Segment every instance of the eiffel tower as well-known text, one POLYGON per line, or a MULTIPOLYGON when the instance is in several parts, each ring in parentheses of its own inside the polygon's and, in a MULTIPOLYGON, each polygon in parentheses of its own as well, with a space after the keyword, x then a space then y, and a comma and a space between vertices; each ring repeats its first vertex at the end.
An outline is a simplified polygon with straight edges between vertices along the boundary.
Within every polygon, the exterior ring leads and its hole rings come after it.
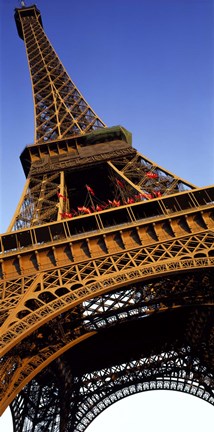
POLYGON ((27 180, 19 203, 7 232, 0 236, 1 310, 1 414, 10 404, 15 432, 45 431, 60 432, 83 432, 100 412, 120 399, 132 394, 153 389, 168 389, 189 393, 205 400, 214 405, 214 376, 213 251, 213 213, 214 187, 199 188, 170 172, 147 158, 132 147, 132 134, 121 126, 107 127, 88 104, 69 77, 44 32, 40 12, 35 5, 29 7, 23 6, 14 10, 18 33, 25 43, 33 90, 35 121, 35 141, 21 152, 21 161, 27 180))

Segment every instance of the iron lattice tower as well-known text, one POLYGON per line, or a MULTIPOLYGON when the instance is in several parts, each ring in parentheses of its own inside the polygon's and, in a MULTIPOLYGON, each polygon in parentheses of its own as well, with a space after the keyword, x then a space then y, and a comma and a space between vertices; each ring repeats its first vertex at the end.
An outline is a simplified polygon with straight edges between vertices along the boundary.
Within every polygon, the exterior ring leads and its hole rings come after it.
POLYGON ((25 42, 33 88, 35 119, 35 144, 26 147, 21 156, 22 165, 27 178, 22 196, 7 232, 0 236, 1 306, 1 413, 10 404, 15 432, 44 431, 84 431, 90 422, 106 407, 129 394, 152 389, 170 389, 191 393, 214 404, 214 351, 213 276, 212 268, 214 262, 213 239, 213 211, 214 187, 199 188, 174 175, 142 155, 132 147, 130 133, 121 126, 107 128, 90 107, 69 77, 44 33, 40 13, 35 5, 14 10, 19 35, 25 42))

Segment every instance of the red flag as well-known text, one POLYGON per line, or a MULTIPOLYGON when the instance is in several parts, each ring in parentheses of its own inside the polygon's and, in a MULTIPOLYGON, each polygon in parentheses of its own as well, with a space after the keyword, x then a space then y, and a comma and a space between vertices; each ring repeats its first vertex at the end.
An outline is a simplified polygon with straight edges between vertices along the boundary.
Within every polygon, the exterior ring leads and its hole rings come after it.
POLYGON ((139 199, 146 198, 146 194, 144 193, 140 193, 138 196, 139 199))
POLYGON ((131 204, 135 202, 134 198, 128 198, 127 200, 127 204, 131 204))
POLYGON ((87 214, 91 214, 92 212, 90 209, 90 208, 83 207, 83 211, 87 214))
POLYGON ((146 196, 147 199, 152 199, 153 198, 152 194, 147 193, 146 196))
POLYGON ((67 198, 60 193, 58 191, 57 194, 58 198, 62 198, 64 202, 65 201, 66 201, 67 198))
POLYGON ((120 205, 120 201, 116 201, 115 198, 112 203, 113 206, 115 207, 119 207, 120 205))
POLYGON ((103 210, 103 206, 99 205, 96 206, 96 211, 102 211, 103 210))
POLYGON ((91 210, 88 208, 84 206, 82 207, 77 207, 77 209, 81 212, 88 214, 91 214, 91 210))
POLYGON ((119 207, 120 205, 120 201, 116 201, 115 199, 112 201, 108 200, 108 203, 114 207, 119 207))
POLYGON ((146 175, 147 177, 152 178, 158 178, 158 174, 157 174, 153 172, 147 172, 146 175))
POLYGON ((163 194, 159 191, 153 191, 154 195, 158 197, 161 197, 162 195, 163 194))
POLYGON ((63 212, 65 213, 61 213, 59 214, 63 217, 61 218, 72 218, 72 214, 71 213, 63 212))
MULTIPOLYGON (((108 208, 109 204, 105 203, 104 204, 100 204, 96 206, 96 209, 100 208, 99 209, 98 211, 104 210, 104 209, 108 208)), ((108 200, 108 202, 112 204, 112 202, 108 200)))
POLYGON ((89 193, 93 196, 95 196, 95 193, 91 187, 86 184, 86 187, 89 193))
POLYGON ((118 179, 116 179, 116 183, 117 183, 119 187, 124 188, 124 184, 118 179))
POLYGON ((146 193, 140 193, 139 196, 141 198, 152 199, 153 198, 152 194, 146 193))

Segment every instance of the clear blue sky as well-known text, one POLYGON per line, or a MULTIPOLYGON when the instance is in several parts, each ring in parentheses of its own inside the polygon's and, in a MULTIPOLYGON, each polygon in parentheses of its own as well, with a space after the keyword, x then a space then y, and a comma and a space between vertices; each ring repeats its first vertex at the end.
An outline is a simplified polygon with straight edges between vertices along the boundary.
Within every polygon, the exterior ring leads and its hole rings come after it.
MULTIPOLYGON (((121 124, 133 133, 133 146, 146 156, 178 175, 199 186, 214 183, 214 0, 109 0, 73 1, 39 0, 35 3, 41 11, 45 31, 72 79, 92 107, 108 126, 121 124)), ((13 17, 13 9, 18 6, 18 2, 11 0, 3 0, 1 7, 1 144, 1 195, 0 232, 6 231, 21 194, 25 180, 19 160, 19 155, 25 146, 32 143, 34 135, 33 108, 30 80, 23 41, 18 37, 13 17)), ((204 402, 199 401, 203 413, 204 402)), ((163 431, 172 430, 172 424, 168 428, 163 431)), ((90 432, 96 431, 92 427, 90 432)))
MULTIPOLYGON (((174 173, 199 186, 208 185, 214 182, 214 49, 214 0, 109 0, 73 1, 39 0, 35 3, 41 10, 44 27, 48 36, 69 74, 89 103, 106 124, 110 126, 121 124, 133 133, 133 144, 140 152, 174 173)), ((3 209, 0 216, 0 232, 6 230, 21 194, 24 183, 24 176, 19 160, 19 155, 25 146, 33 142, 34 136, 33 107, 30 81, 23 41, 18 37, 13 17, 13 8, 19 4, 13 0, 4 0, 1 9, 1 138, 2 164, 1 185, 2 197, 1 202, 3 209)))

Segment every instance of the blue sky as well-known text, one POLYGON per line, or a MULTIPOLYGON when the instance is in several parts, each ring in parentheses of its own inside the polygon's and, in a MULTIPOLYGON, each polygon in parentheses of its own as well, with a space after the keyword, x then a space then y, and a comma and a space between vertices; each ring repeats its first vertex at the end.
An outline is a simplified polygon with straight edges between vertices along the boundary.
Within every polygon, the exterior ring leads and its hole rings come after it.
MULTIPOLYGON (((214 179, 214 61, 213 57, 214 45, 214 0, 96 0, 76 2, 68 0, 60 1, 37 0, 37 5, 41 10, 44 27, 48 36, 69 74, 92 107, 108 126, 121 124, 133 133, 133 146, 146 156, 183 178, 199 186, 212 184, 214 179)), ((19 4, 12 0, 7 0, 2 4, 1 23, 1 154, 1 173, 2 210, 0 220, 1 233, 6 230, 20 197, 25 179, 19 159, 19 155, 25 146, 32 143, 34 139, 33 104, 29 74, 23 41, 18 37, 13 17, 13 8, 19 4)))
MULTIPOLYGON (((108 126, 121 124, 133 133, 133 146, 146 156, 162 166, 198 186, 204 186, 214 183, 214 6, 214 0, 109 0, 73 1, 39 0, 35 3, 41 10, 44 28, 50 40, 72 79, 92 107, 108 126)), ((13 0, 5 0, 1 6, 1 116, 0 145, 1 167, 0 228, 1 232, 6 231, 22 192, 25 179, 19 159, 20 153, 27 144, 33 143, 34 135, 33 106, 29 74, 23 41, 18 37, 12 11, 20 4, 13 0)))

